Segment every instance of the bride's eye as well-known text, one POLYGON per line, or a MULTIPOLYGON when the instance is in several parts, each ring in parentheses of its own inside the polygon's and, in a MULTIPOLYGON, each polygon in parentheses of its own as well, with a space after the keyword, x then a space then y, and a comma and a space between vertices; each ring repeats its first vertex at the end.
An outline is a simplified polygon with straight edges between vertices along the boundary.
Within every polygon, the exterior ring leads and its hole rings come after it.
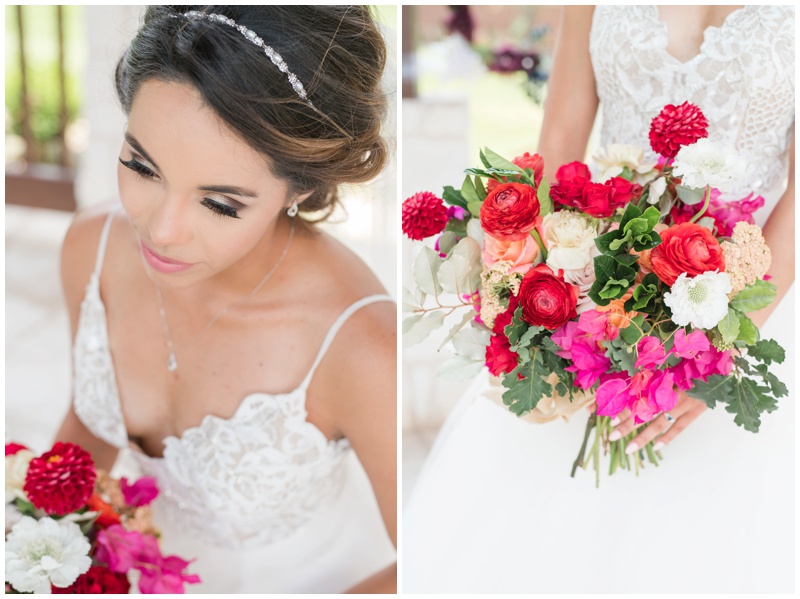
POLYGON ((156 176, 155 172, 148 167, 133 158, 127 161, 119 158, 120 163, 143 178, 148 179, 154 179, 156 176))
POLYGON ((215 201, 208 198, 204 198, 201 203, 204 206, 219 216, 225 216, 239 219, 238 213, 236 209, 230 206, 215 201))

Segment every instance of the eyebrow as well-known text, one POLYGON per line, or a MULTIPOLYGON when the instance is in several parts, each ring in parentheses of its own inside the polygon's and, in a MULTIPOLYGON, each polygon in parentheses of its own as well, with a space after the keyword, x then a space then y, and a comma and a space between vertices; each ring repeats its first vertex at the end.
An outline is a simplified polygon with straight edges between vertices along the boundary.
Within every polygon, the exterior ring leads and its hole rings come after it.
MULTIPOLYGON (((225 185, 209 185, 197 187, 199 190, 236 195, 248 198, 257 198, 256 192, 242 187, 225 185)), ((155 167, 160 170, 157 164, 144 149, 139 141, 130 133, 126 131, 125 136, 125 140, 148 161, 155 167)))

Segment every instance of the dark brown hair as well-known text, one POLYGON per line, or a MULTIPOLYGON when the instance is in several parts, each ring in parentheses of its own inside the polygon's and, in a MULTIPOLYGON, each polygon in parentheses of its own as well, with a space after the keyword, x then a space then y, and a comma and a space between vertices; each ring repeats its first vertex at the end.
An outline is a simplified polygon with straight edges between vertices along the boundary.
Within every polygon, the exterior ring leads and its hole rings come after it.
POLYGON ((288 181, 292 193, 313 192, 300 206, 301 211, 329 215, 338 200, 337 185, 344 183, 358 183, 370 180, 384 168, 388 152, 379 131, 387 103, 380 82, 386 58, 385 45, 367 6, 318 6, 236 5, 232 6, 149 6, 143 24, 116 68, 116 90, 124 111, 129 112, 138 89, 148 78, 190 84, 198 90, 206 104, 244 141, 268 159, 276 176, 288 181), (176 18, 172 16, 193 10, 224 15, 255 32, 279 54, 303 84, 313 108, 298 96, 285 76, 259 49, 231 27, 201 19, 176 18))

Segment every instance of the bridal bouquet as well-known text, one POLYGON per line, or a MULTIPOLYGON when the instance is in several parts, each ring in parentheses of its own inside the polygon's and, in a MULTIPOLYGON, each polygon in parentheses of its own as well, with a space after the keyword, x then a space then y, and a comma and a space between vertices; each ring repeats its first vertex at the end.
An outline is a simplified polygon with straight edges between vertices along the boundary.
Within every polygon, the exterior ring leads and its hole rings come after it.
POLYGON ((666 106, 652 122, 649 139, 660 160, 645 161, 643 149, 619 144, 598 150, 594 157, 599 172, 595 181, 587 164, 575 162, 559 167, 552 187, 543 176, 543 158, 526 153, 510 162, 487 148, 480 153, 482 167, 469 169, 460 190, 446 186, 441 199, 428 191, 416 194, 403 203, 403 231, 417 241, 438 234, 434 248, 424 247, 413 264, 416 292, 405 291, 404 341, 408 346, 423 339, 456 310, 464 313, 441 344, 452 341, 457 354, 445 363, 440 373, 448 377, 475 376, 484 366, 502 379, 504 404, 516 415, 534 414, 538 420, 548 420, 594 404, 576 466, 586 466, 587 449, 599 477, 600 450, 610 455, 609 470, 639 468, 646 459, 657 465, 661 455, 649 444, 630 456, 623 451, 634 435, 611 442, 611 420, 627 409, 638 423, 646 423, 674 408, 681 390, 711 406, 723 402, 737 425, 757 433, 762 412, 772 412, 787 389, 770 370, 770 363, 784 361, 784 351, 774 340, 763 340, 747 313, 767 307, 775 298, 777 289, 767 281, 771 255, 751 215, 765 200, 753 194, 737 199, 726 196, 747 166, 730 150, 718 147, 707 138, 707 120, 696 105, 666 106), (587 445, 592 430, 596 431, 591 449, 587 445))
POLYGON ((153 528, 149 504, 159 494, 154 478, 143 478, 131 484, 124 478, 117 482, 95 467, 88 452, 77 445, 57 442, 51 450, 37 457, 25 447, 14 443, 6 444, 6 514, 5 577, 7 593, 66 593, 71 594, 128 593, 130 589, 129 573, 139 571, 138 586, 141 593, 184 593, 184 583, 200 583, 200 577, 184 572, 190 563, 176 556, 163 556, 158 547, 158 532, 153 528))

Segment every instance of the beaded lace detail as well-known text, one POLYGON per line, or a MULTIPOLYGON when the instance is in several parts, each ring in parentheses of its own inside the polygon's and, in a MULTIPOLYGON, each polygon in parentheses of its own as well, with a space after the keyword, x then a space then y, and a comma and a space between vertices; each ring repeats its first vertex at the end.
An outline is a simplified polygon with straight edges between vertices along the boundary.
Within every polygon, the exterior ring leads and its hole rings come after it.
MULTIPOLYGON (((207 415, 198 426, 189 428, 179 437, 166 437, 163 458, 150 457, 138 450, 132 451, 144 475, 155 477, 161 490, 156 507, 193 538, 232 548, 267 545, 289 537, 335 500, 345 482, 344 459, 351 447, 346 439, 331 441, 313 424, 306 420, 306 391, 315 371, 339 329, 352 314, 365 305, 379 301, 393 301, 387 296, 370 296, 354 303, 336 321, 329 331, 310 371, 301 385, 290 393, 276 395, 257 393, 246 396, 230 419, 207 415)), ((75 413, 94 435, 121 450, 129 445, 120 404, 112 357, 109 350, 105 308, 99 293, 99 275, 111 217, 101 237, 97 268, 89 283, 82 305, 74 349, 75 413)))
POLYGON ((648 135, 650 120, 667 104, 679 104, 687 100, 699 106, 709 120, 709 139, 733 146, 747 161, 749 168, 741 189, 731 196, 741 197, 752 191, 765 196, 784 186, 788 166, 789 134, 794 118, 794 6, 746 6, 730 13, 721 26, 707 28, 699 54, 685 63, 667 53, 668 31, 655 6, 643 6, 599 6, 595 9, 590 40, 590 50, 602 112, 602 144, 623 143, 640 146, 648 150, 648 157, 656 157, 649 149, 648 135))

